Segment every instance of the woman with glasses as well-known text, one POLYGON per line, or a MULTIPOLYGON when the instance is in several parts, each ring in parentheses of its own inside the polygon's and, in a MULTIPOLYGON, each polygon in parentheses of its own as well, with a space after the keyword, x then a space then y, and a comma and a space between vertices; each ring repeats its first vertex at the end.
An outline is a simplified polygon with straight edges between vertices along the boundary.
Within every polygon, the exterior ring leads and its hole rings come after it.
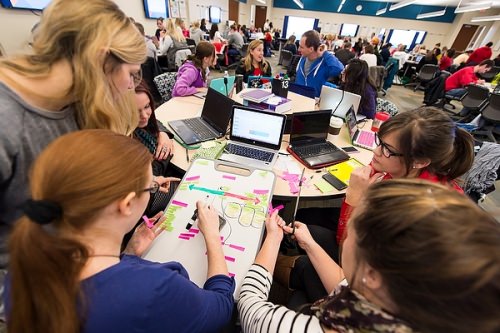
POLYGON ((242 330, 247 333, 260 332, 355 332, 406 333, 421 332, 434 333, 447 332, 462 333, 471 332, 494 333, 500 330, 498 295, 500 291, 500 224, 465 196, 446 186, 415 179, 396 179, 377 183, 368 188, 349 223, 347 237, 343 245, 342 268, 328 256, 311 237, 305 224, 297 222, 295 229, 285 226, 285 222, 275 213, 266 220, 266 237, 261 249, 242 284, 238 305, 242 330), (302 308, 301 313, 267 301, 273 279, 272 275, 281 242, 284 234, 293 234, 299 245, 311 254, 311 259, 329 293, 313 304, 302 308))
MULTIPOLYGON (((106 0, 72 1, 54 0, 44 10, 29 53, 0 59, 0 118, 4 124, 0 133, 0 244, 0 284, 7 264, 6 241, 13 224, 22 214, 20 206, 28 197, 28 170, 39 153, 52 141, 63 134, 81 129, 92 128, 109 129, 117 133, 129 135, 137 127, 138 116, 133 93, 134 85, 140 82, 140 66, 146 58, 146 49, 144 39, 133 23, 118 7, 114 1, 106 0)), ((61 153, 60 159, 65 159, 66 153, 61 153)))
POLYGON ((231 318, 233 307, 234 278, 229 277, 220 239, 218 213, 201 202, 197 203, 199 228, 207 250, 207 280, 202 289, 191 282, 185 269, 177 262, 157 263, 139 258, 163 229, 161 220, 156 224, 150 220, 137 228, 124 253, 119 252, 124 235, 132 229, 143 214, 152 193, 158 191, 159 185, 154 182, 151 165, 152 155, 140 142, 108 130, 82 130, 65 135, 52 142, 35 161, 30 177, 31 199, 24 203, 24 214, 16 224, 9 242, 11 261, 6 290, 7 320, 9 332, 152 332, 218 332, 231 318))
MULTIPOLYGON (((455 180, 470 169, 474 160, 473 139, 468 132, 456 126, 449 116, 439 109, 429 107, 426 107, 398 114, 382 124, 377 136, 378 147, 373 151, 373 158, 369 166, 354 170, 351 176, 342 208, 306 209, 299 210, 297 220, 309 224, 314 238, 335 261, 339 262, 339 247, 344 239, 347 223, 354 208, 360 204, 361 197, 368 189, 371 184, 389 179, 413 178, 442 184, 458 192, 464 193, 455 180)), ((332 291, 325 289, 308 256, 281 257, 278 263, 280 276, 277 280, 290 288, 303 290, 306 294, 297 296, 293 303, 313 302, 332 291)))

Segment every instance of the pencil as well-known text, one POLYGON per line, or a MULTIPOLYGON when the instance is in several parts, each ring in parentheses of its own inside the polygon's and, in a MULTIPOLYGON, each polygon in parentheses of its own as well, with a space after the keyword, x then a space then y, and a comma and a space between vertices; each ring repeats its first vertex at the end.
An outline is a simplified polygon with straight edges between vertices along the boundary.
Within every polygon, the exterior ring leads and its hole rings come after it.
POLYGON ((186 153, 186 161, 189 163, 190 162, 189 157, 188 149, 186 148, 185 147, 186 153))

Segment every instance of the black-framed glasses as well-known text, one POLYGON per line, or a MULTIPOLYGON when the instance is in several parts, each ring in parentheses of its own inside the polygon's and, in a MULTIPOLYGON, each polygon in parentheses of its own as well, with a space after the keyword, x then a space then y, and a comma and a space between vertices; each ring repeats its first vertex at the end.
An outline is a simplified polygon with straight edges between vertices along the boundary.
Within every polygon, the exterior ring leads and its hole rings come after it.
POLYGON ((395 156, 399 157, 404 156, 404 154, 393 152, 386 143, 382 141, 378 135, 379 134, 375 134, 375 143, 377 146, 381 146, 381 150, 383 155, 388 158, 392 157, 390 156, 395 156))
POLYGON ((142 79, 142 68, 137 71, 138 72, 132 73, 131 72, 130 76, 133 81, 134 85, 134 87, 136 87, 141 83, 142 79))
POLYGON ((152 186, 143 190, 145 192, 150 192, 148 193, 153 194, 157 193, 160 187, 159 183, 158 183, 154 181, 152 182, 152 186))

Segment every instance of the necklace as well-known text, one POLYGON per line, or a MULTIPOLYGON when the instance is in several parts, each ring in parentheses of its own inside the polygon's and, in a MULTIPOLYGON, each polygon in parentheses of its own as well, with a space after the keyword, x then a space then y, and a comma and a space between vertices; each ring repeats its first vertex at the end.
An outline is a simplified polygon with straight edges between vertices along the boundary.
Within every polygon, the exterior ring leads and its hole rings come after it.
POLYGON ((93 255, 89 255, 88 257, 112 257, 117 258, 121 257, 119 255, 103 254, 97 254, 93 255))

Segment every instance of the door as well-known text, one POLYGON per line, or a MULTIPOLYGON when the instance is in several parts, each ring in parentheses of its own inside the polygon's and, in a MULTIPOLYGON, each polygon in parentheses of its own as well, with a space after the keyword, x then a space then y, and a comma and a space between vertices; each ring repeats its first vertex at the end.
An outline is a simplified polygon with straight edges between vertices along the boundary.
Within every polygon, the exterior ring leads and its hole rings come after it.
POLYGON ((264 24, 266 19, 267 13, 267 7, 265 6, 256 6, 255 17, 255 27, 256 29, 259 28, 263 29, 264 24))
POLYGON ((237 0, 228 0, 229 4, 228 9, 229 7, 228 18, 229 20, 238 23, 239 17, 239 1, 237 0))
POLYGON ((454 42, 451 48, 453 48, 457 51, 465 51, 470 42, 479 26, 477 25, 464 24, 461 29, 454 42))

